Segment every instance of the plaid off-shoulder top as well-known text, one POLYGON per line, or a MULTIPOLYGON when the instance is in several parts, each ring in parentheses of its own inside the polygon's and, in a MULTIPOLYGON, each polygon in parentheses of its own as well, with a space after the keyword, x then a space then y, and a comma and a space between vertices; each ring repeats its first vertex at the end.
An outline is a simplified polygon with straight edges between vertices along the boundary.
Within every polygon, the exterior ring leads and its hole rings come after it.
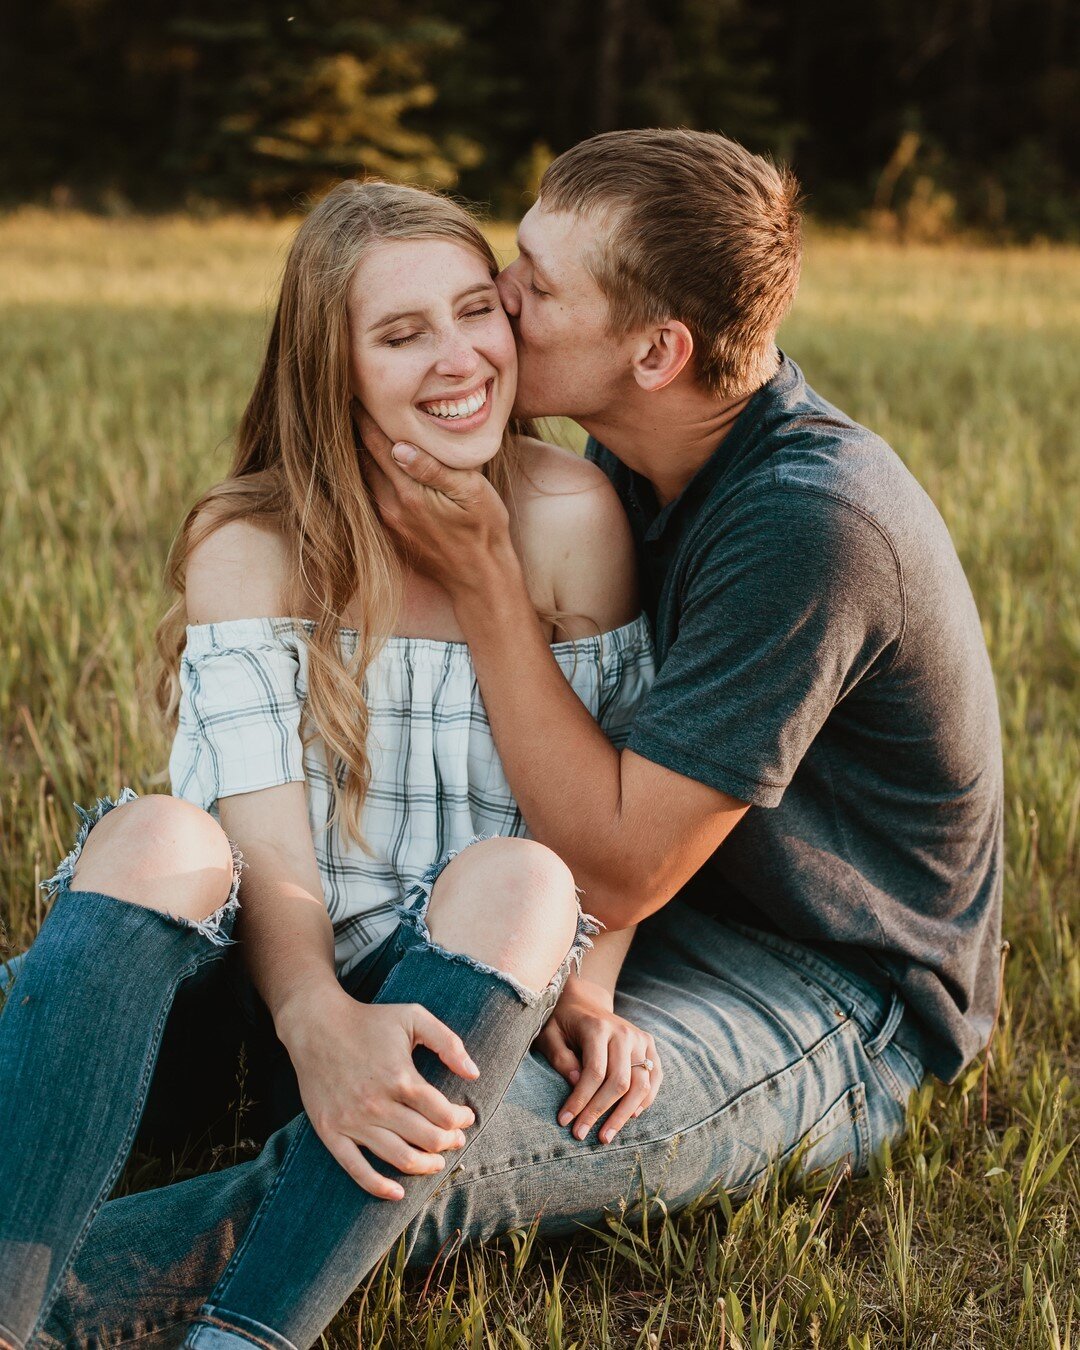
MULTIPOLYGON (((372 775, 361 822, 371 854, 345 839, 337 823, 331 823, 330 771, 340 773, 341 765, 328 766, 325 746, 318 738, 303 746, 300 729, 308 682, 307 640, 312 624, 288 619, 246 619, 189 627, 180 669, 181 705, 169 766, 173 793, 215 813, 219 799, 303 780, 325 902, 334 926, 336 965, 342 975, 396 926, 394 906, 448 850, 460 848, 476 835, 524 836, 527 832, 496 751, 466 644, 402 637, 390 638, 369 669, 364 686, 370 713, 369 751, 372 775)), ((579 697, 617 747, 626 744, 634 714, 655 676, 648 622, 643 618, 598 636, 552 645, 553 655, 579 697)), ((356 631, 340 630, 346 661, 356 652, 356 631)), ((522 706, 521 717, 535 716, 535 710, 522 706)))

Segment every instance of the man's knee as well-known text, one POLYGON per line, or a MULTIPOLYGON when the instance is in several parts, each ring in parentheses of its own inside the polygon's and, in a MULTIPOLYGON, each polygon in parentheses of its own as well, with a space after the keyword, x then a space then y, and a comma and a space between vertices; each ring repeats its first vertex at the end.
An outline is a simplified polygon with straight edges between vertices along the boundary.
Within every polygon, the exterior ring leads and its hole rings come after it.
POLYGON ((232 888, 235 866, 229 841, 216 821, 202 809, 176 798, 160 794, 141 797, 110 810, 91 829, 76 864, 72 889, 93 891, 197 921, 206 919, 227 902, 232 888))
POLYGON ((572 873, 555 853, 536 842, 513 838, 495 838, 468 846, 444 869, 434 887, 427 921, 433 940, 448 949, 462 951, 513 976, 528 988, 541 989, 549 982, 576 938, 579 910, 572 873))

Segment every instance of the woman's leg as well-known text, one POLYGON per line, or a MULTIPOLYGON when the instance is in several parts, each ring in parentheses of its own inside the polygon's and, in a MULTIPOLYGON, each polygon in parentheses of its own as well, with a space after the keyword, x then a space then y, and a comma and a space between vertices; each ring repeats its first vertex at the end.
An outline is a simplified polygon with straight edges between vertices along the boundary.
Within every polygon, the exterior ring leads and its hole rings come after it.
POLYGON ((0 1339, 0 1347, 21 1348, 33 1338, 94 1215, 112 1187, 130 1149, 146 1096, 165 1023, 178 985, 222 956, 237 906, 239 865, 222 831, 207 813, 169 797, 124 795, 118 805, 104 800, 93 815, 85 814, 77 845, 54 879, 58 895, 40 933, 20 964, 0 1017, 0 1339))
MULTIPOLYGON (((453 1075, 432 1053, 417 1051, 417 1065, 428 1081, 455 1101, 465 1101, 477 1115, 465 1152, 491 1117, 559 991, 567 969, 587 941, 588 923, 579 913, 572 877, 553 853, 525 840, 493 840, 468 847, 445 869, 432 894, 430 916, 425 923, 426 896, 402 923, 402 956, 375 998, 380 1003, 419 1002, 458 1033, 482 1072, 471 1085, 453 1075)), ((402 1202, 379 1201, 358 1186, 331 1156, 305 1119, 295 1133, 276 1179, 184 1344, 198 1347, 306 1347, 313 1342, 364 1276, 404 1230, 445 1175, 403 1176, 373 1159, 385 1175, 396 1175, 406 1191, 402 1202)))

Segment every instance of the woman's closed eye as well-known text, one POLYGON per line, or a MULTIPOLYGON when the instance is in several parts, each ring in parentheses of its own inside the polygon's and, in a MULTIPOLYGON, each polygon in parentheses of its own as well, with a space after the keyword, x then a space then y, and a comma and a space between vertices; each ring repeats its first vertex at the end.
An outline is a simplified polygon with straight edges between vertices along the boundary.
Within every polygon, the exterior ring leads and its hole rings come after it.
MULTIPOLYGON (((420 331, 414 333, 385 338, 386 345, 395 348, 404 346, 412 342, 422 335, 420 331)), ((482 318, 494 313, 497 308, 493 303, 467 311, 461 315, 462 319, 482 318)))

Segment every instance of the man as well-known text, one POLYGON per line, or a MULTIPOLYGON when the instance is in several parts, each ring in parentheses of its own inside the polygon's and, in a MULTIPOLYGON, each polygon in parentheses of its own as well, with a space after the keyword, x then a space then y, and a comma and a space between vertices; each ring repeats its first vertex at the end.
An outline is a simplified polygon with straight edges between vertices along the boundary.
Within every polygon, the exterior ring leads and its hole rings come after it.
MULTIPOLYGON (((571 415, 590 433, 587 454, 614 483, 635 535, 644 605, 654 626, 659 674, 621 753, 607 742, 560 675, 533 615, 498 498, 481 477, 449 470, 417 447, 374 442, 384 518, 402 534, 413 558, 448 589, 471 650, 503 765, 532 834, 568 861, 592 911, 613 930, 646 920, 621 976, 618 1011, 653 1034, 666 1074, 657 1102, 608 1150, 560 1134, 549 1122, 561 1099, 558 1081, 535 1056, 524 1065, 503 1107, 414 1233, 425 1254, 453 1227, 473 1236, 542 1216, 543 1231, 562 1231, 643 1183, 678 1204, 717 1182, 738 1190, 802 1144, 805 1167, 846 1158, 856 1172, 883 1139, 900 1133, 906 1096, 925 1068, 949 1082, 989 1040, 997 1008, 1002 860, 1002 759, 993 681, 976 608, 946 529, 933 505, 887 445, 815 394, 774 340, 796 290, 801 252, 794 180, 722 136, 684 131, 628 131, 597 136, 556 159, 519 231, 520 257, 501 274, 500 291, 519 340, 519 416, 571 415)), ((603 1000, 579 984, 566 997, 603 1000)))

